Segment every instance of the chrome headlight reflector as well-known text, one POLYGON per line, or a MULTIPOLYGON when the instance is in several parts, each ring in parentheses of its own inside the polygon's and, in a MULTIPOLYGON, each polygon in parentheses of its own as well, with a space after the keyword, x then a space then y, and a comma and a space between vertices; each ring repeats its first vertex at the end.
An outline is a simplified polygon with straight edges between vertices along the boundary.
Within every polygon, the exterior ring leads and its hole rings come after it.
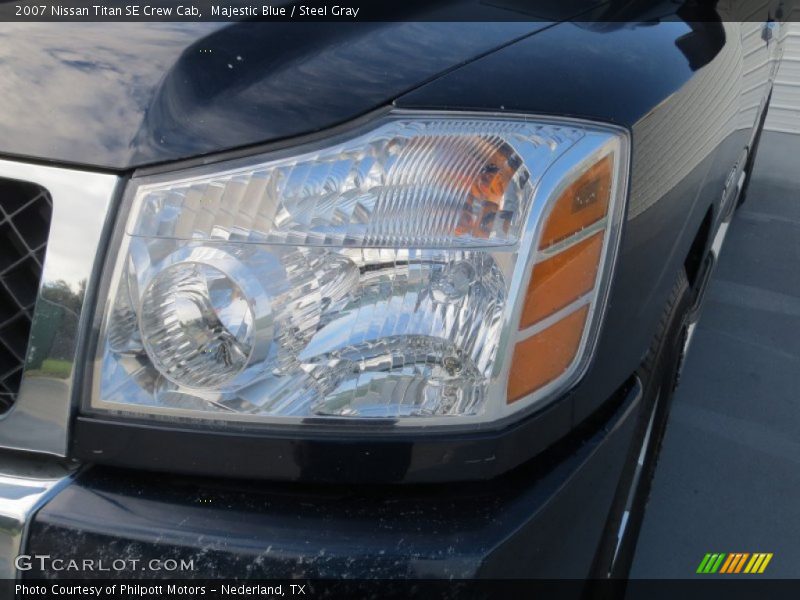
POLYGON ((492 115, 441 113, 392 113, 366 129, 288 151, 135 179, 126 192, 125 230, 111 264, 94 368, 90 410, 152 417, 294 425, 314 417, 343 420, 390 419, 398 426, 450 425, 494 421, 544 401, 574 382, 589 360, 599 324, 620 229, 628 162, 627 136, 617 129, 579 122, 492 115))

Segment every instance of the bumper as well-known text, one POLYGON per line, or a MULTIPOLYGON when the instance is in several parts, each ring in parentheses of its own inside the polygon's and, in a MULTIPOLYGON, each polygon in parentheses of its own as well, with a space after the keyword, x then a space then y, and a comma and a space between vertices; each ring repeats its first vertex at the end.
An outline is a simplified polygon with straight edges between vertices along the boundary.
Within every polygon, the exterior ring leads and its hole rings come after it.
POLYGON ((26 553, 62 558, 94 559, 94 565, 110 565, 119 558, 136 557, 140 565, 156 560, 172 559, 192 566, 184 571, 158 572, 126 567, 91 573, 35 565, 22 577, 153 577, 354 578, 439 578, 518 577, 581 578, 589 575, 629 450, 641 396, 641 386, 636 382, 623 401, 602 419, 553 447, 538 460, 491 482, 438 486, 314 486, 295 484, 247 484, 236 481, 183 478, 162 474, 139 474, 118 469, 96 468, 86 471, 41 509, 31 524, 26 553))
POLYGON ((71 478, 70 468, 63 464, 47 459, 22 457, 15 455, 4 455, 0 465, 0 580, 7 582, 16 578, 15 559, 22 551, 23 539, 33 514, 63 487, 67 485, 71 478))

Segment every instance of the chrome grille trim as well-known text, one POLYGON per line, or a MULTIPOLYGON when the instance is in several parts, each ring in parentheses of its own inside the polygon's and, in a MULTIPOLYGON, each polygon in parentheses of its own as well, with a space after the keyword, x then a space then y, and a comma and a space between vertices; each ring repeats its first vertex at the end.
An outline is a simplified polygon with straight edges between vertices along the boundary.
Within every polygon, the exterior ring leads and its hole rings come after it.
POLYGON ((39 339, 48 339, 43 347, 36 348, 34 365, 32 347, 28 348, 19 392, 13 406, 0 417, 0 448, 29 451, 62 456, 67 455, 70 420, 77 404, 76 375, 83 367, 78 340, 88 315, 83 303, 87 288, 91 291, 96 267, 102 260, 102 244, 119 176, 10 161, 0 159, 0 178, 29 182, 47 190, 52 200, 52 218, 40 283, 32 316, 31 339, 36 341, 38 332, 48 334, 39 339), (55 358, 42 367, 46 358, 55 358))

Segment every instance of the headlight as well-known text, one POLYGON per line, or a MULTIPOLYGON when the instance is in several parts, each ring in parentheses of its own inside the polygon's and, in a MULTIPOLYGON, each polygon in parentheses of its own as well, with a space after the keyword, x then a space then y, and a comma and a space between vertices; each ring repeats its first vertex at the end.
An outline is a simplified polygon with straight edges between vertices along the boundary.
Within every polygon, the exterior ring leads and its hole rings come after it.
POLYGON ((476 114, 394 113, 365 129, 317 145, 133 180, 127 193, 125 227, 107 280, 108 302, 103 313, 89 410, 157 417, 280 424, 314 419, 390 419, 397 425, 447 425, 494 421, 552 398, 577 380, 592 354, 619 235, 628 160, 627 137, 617 129, 578 122, 476 114))

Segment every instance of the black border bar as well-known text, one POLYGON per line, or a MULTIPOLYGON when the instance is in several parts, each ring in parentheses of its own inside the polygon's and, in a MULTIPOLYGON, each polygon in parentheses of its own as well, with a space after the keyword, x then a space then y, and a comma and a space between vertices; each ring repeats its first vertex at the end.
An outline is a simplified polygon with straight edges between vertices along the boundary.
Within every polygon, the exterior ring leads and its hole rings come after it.
POLYGON ((513 21, 554 22, 569 20, 602 23, 644 23, 662 21, 749 21, 784 20, 800 17, 800 11, 791 9, 797 0, 784 0, 770 9, 763 0, 738 0, 721 8, 718 0, 405 0, 172 0, 0 0, 0 22, 234 22, 238 21, 287 22, 336 22, 340 23, 406 21, 432 22, 471 21, 509 22, 513 21))

